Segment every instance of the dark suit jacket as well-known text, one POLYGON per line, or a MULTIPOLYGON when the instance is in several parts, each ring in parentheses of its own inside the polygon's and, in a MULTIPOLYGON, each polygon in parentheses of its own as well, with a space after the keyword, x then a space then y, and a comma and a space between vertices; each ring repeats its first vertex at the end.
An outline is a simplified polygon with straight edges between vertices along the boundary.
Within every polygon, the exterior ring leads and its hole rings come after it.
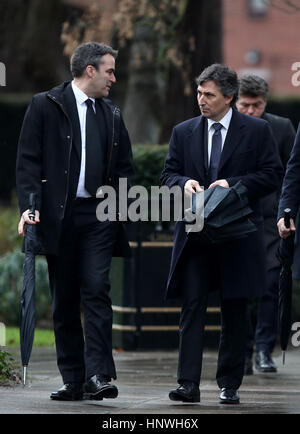
POLYGON ((291 155, 287 165, 286 173, 284 178, 278 210, 278 220, 283 217, 285 208, 290 208, 292 211, 292 216, 295 220, 298 211, 298 217, 296 229, 295 240, 294 264, 293 267, 293 278, 300 280, 300 266, 299 262, 300 252, 300 233, 299 220, 300 190, 300 124, 299 124, 297 133, 291 155))
MULTIPOLYGON (((276 191, 263 198, 261 202, 262 206, 262 212, 264 219, 264 224, 265 242, 267 254, 267 269, 269 270, 280 267, 280 264, 277 255, 278 248, 280 239, 276 223, 277 219, 278 206, 281 190, 281 186, 276 191)), ((295 130, 292 123, 289 119, 268 113, 264 113, 261 119, 265 119, 269 123, 274 136, 275 141, 278 147, 280 157, 284 170, 285 170, 293 145, 295 137, 295 130)))
MULTIPOLYGON (((19 140, 16 169, 18 198, 21 213, 27 209, 29 204, 29 194, 34 191, 37 195, 37 208, 40 212, 41 223, 37 226, 42 244, 40 253, 47 254, 56 254, 68 196, 70 192, 72 183, 76 182, 79 175, 81 148, 81 141, 80 128, 75 99, 70 83, 66 82, 48 91, 34 96, 26 112, 19 140)), ((130 180, 133 174, 131 145, 127 131, 121 117, 118 132, 115 126, 117 121, 116 117, 120 115, 118 109, 105 100, 99 99, 96 103, 101 105, 105 119, 108 142, 106 159, 107 165, 105 184, 114 186, 117 190, 119 178, 126 178, 130 180)), ((120 222, 115 252, 116 255, 129 255, 130 251, 122 224, 120 222)))
MULTIPOLYGON (((282 169, 276 145, 269 126, 266 121, 241 114, 233 108, 233 114, 222 152, 219 168, 218 178, 227 180, 229 187, 240 181, 247 187, 250 206, 253 210, 252 221, 258 226, 258 231, 244 239, 220 245, 215 248, 212 260, 219 261, 221 292, 224 298, 254 297, 260 295, 265 282, 265 256, 263 242, 263 221, 260 204, 260 198, 277 189, 280 184, 282 175, 282 169)), ((204 117, 200 116, 181 123, 174 128, 171 139, 169 152, 161 178, 162 183, 170 187, 178 184, 183 190, 185 182, 189 179, 196 179, 203 187, 208 188, 208 181, 207 144, 205 138, 208 123, 204 117)), ((184 287, 184 282, 180 281, 178 271, 178 263, 187 241, 187 235, 184 222, 177 222, 175 230, 174 245, 167 288, 167 297, 179 296, 184 287)), ((204 256, 206 254, 205 249, 201 247, 204 256)))
POLYGON ((287 167, 282 186, 282 190, 278 210, 278 220, 284 216, 284 208, 290 208, 292 217, 295 219, 297 214, 299 203, 300 205, 300 124, 299 124, 296 136, 295 141, 287 167))
MULTIPOLYGON (((266 120, 270 125, 276 143, 278 147, 279 154, 284 170, 286 169, 286 166, 289 159, 294 142, 295 138, 295 130, 291 121, 287 118, 282 117, 268 113, 263 113, 262 119, 266 120)), ((278 204, 280 195, 281 187, 277 191, 266 197, 264 199, 262 202, 262 211, 264 217, 277 217, 278 208, 278 204)))

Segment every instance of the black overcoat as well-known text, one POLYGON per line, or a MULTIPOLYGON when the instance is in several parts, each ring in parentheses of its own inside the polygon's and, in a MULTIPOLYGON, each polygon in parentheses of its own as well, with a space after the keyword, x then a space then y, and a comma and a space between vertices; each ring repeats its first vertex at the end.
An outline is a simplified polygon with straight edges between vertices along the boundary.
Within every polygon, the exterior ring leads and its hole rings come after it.
POLYGON ((300 124, 299 124, 293 148, 288 162, 286 171, 283 182, 281 195, 278 210, 278 220, 284 216, 284 212, 285 208, 291 208, 291 217, 295 220, 300 202, 300 124))
POLYGON ((280 200, 278 210, 278 220, 284 216, 284 211, 287 207, 291 209, 291 217, 295 220, 298 212, 298 218, 295 237, 295 247, 293 269, 293 277, 298 280, 300 279, 300 267, 299 263, 300 249, 300 237, 299 216, 300 194, 300 124, 299 124, 295 140, 287 166, 285 176, 283 182, 280 200))
MULTIPOLYGON (((280 267, 280 263, 277 255, 280 239, 277 227, 277 217, 279 198, 280 198, 281 186, 276 191, 263 198, 262 202, 262 212, 264 219, 264 230, 265 242, 267 253, 267 270, 271 270, 280 267)), ((290 120, 286 118, 268 113, 264 112, 262 119, 266 120, 269 124, 273 133, 275 141, 278 147, 279 154, 284 170, 285 170, 293 145, 295 137, 295 130, 290 120)))
MULTIPOLYGON (((21 130, 18 147, 16 172, 17 176, 17 189, 21 214, 29 207, 29 194, 34 191, 37 195, 37 208, 40 212, 40 223, 37 227, 40 235, 42 254, 57 254, 58 245, 69 191, 71 150, 74 145, 80 154, 81 145, 79 120, 77 113, 75 98, 69 82, 65 82, 51 90, 34 96, 26 112, 21 130)), ((108 141, 106 161, 107 165, 105 185, 113 185, 117 190, 119 178, 127 178, 129 181, 133 174, 132 156, 130 140, 125 126, 119 111, 108 100, 101 99, 97 100, 103 109, 106 125, 108 141), (120 122, 119 128, 116 128, 116 122, 120 122)), ((120 256, 130 255, 130 251, 123 225, 119 222, 118 235, 114 254, 120 256)))
MULTIPOLYGON (((247 298, 260 296, 262 289, 265 289, 266 273, 265 252, 263 238, 263 220, 261 212, 260 198, 277 189, 282 179, 283 172, 276 145, 269 126, 266 121, 242 114, 233 109, 233 114, 222 152, 219 168, 218 179, 226 179, 230 187, 240 180, 247 187, 249 203, 253 211, 250 219, 257 225, 258 231, 243 239, 215 246, 212 250, 211 260, 218 263, 220 275, 220 290, 223 298, 247 298)), ((161 183, 171 187, 178 184, 183 190, 185 182, 189 179, 196 179, 203 187, 208 188, 208 167, 206 135, 207 127, 207 122, 204 117, 200 116, 181 123, 173 129, 169 151, 161 178, 161 183)), ((166 293, 166 297, 177 297, 184 289, 184 283, 180 279, 180 259, 187 241, 187 235, 184 222, 177 222, 174 237, 174 245, 166 293)), ((199 246, 200 254, 207 255, 205 247, 199 246)), ((204 271, 210 273, 209 269, 204 271)))

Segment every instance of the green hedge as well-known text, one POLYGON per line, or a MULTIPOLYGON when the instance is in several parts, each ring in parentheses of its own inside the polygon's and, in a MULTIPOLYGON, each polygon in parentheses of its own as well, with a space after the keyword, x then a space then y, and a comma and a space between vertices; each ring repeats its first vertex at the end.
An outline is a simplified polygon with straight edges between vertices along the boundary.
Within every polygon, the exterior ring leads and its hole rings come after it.
MULTIPOLYGON (((24 255, 17 247, 13 252, 9 252, 0 258, 0 320, 6 324, 4 325, 15 325, 19 323, 20 297, 22 288, 24 255)), ((52 310, 51 305, 51 301, 49 291, 49 286, 47 266, 46 260, 42 257, 37 256, 35 261, 36 267, 36 321, 38 322, 42 320, 49 322, 51 319, 51 314, 52 310)))
POLYGON ((18 246, 20 248, 24 237, 20 237, 17 230, 18 223, 20 217, 18 208, 15 204, 9 207, 0 207, 0 257, 6 253, 6 252, 11 251, 18 246))
POLYGON ((144 186, 149 189, 151 185, 155 186, 160 184, 160 177, 164 164, 168 151, 169 145, 133 145, 133 158, 135 174, 134 183, 136 185, 140 185, 144 186))

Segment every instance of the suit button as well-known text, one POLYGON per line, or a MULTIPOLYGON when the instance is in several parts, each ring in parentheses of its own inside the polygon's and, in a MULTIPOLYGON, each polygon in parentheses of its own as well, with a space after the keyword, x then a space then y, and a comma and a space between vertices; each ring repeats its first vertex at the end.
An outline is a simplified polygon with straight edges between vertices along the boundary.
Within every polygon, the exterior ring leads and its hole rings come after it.
POLYGON ((115 141, 114 146, 117 147, 118 145, 117 141, 116 143, 115 141))
POLYGON ((64 172, 67 176, 68 171, 66 170, 64 172))
POLYGON ((60 205, 60 207, 62 210, 64 206, 62 205, 60 205))
POLYGON ((108 177, 109 182, 113 181, 112 180, 111 176, 109 179, 108 177))

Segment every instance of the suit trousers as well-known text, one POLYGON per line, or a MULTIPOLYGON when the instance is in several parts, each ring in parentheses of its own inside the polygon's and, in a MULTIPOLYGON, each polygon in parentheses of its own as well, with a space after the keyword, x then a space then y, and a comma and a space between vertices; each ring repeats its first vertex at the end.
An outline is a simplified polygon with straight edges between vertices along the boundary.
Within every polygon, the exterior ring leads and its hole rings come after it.
MULTIPOLYGON (((186 380, 199 384, 201 378, 205 320, 209 291, 217 289, 221 278, 218 265, 218 259, 214 253, 216 247, 207 246, 203 247, 192 241, 188 241, 182 256, 180 266, 182 282, 182 309, 179 327, 179 347, 178 380, 179 384, 186 380)), ((238 299, 224 299, 220 293, 221 317, 221 330, 218 359, 216 378, 219 387, 238 389, 242 382, 244 371, 246 343, 247 323, 246 315, 248 300, 244 298, 238 299)))
POLYGON ((100 200, 94 199, 69 202, 63 224, 58 255, 48 255, 47 257, 51 292, 53 304, 53 318, 57 355, 57 363, 64 383, 75 382, 82 382, 86 379, 96 374, 105 375, 108 379, 117 378, 112 353, 112 311, 109 293, 110 287, 109 276, 112 254, 117 232, 117 222, 99 222, 96 217, 96 206, 100 200), (84 327, 82 327, 81 316, 83 310, 84 327))
POLYGON ((278 317, 279 279, 281 267, 277 254, 280 243, 280 238, 278 233, 276 216, 264 217, 264 237, 267 259, 267 283, 266 290, 256 305, 249 306, 248 317, 247 357, 252 358, 254 348, 254 344, 257 351, 267 351, 272 353, 276 344, 278 329, 278 317))
POLYGON ((275 268, 271 270, 268 270, 267 277, 268 291, 259 301, 259 306, 253 306, 248 308, 248 326, 247 347, 246 351, 247 357, 252 358, 255 344, 256 352, 261 351, 266 351, 272 353, 276 344, 278 332, 278 311, 279 289, 279 284, 280 268, 275 268))

